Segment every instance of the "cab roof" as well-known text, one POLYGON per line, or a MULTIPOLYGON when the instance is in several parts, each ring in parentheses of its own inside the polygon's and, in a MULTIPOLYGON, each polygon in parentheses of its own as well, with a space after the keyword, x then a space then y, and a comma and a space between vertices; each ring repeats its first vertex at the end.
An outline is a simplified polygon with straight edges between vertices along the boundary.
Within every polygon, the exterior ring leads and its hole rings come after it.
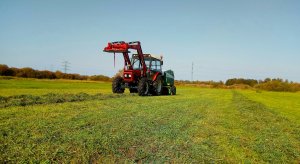
MULTIPOLYGON (((144 58, 147 59, 157 60, 162 61, 162 56, 158 56, 151 54, 144 54, 144 58)), ((133 58, 138 59, 138 54, 133 54, 132 58, 133 56, 133 58)))

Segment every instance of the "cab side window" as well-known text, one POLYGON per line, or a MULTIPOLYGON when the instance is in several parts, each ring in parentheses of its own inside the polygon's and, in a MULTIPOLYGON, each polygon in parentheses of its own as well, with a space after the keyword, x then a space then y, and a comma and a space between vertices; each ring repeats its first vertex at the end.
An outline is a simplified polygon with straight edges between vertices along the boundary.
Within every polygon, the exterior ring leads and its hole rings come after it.
POLYGON ((157 70, 161 70, 161 62, 160 61, 156 61, 157 65, 157 70))
POLYGON ((153 70, 160 71, 161 69, 161 62, 157 60, 153 60, 151 63, 151 70, 153 70))

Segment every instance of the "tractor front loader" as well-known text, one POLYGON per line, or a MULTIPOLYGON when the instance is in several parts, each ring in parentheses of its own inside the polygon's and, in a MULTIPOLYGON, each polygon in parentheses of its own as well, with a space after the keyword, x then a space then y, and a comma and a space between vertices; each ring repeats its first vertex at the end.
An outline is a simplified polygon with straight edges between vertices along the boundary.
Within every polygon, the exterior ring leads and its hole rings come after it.
POLYGON ((152 95, 176 95, 176 88, 174 84, 174 73, 172 70, 162 71, 162 67, 163 63, 162 57, 156 57, 150 54, 143 54, 140 41, 130 42, 119 41, 117 42, 111 42, 104 48, 104 52, 114 53, 119 53, 123 54, 124 60, 124 66, 123 77, 119 76, 115 77, 112 83, 112 89, 113 93, 124 93, 125 88, 129 89, 130 93, 137 93, 141 96, 152 95), (130 50, 136 50, 137 53, 129 57, 130 50))

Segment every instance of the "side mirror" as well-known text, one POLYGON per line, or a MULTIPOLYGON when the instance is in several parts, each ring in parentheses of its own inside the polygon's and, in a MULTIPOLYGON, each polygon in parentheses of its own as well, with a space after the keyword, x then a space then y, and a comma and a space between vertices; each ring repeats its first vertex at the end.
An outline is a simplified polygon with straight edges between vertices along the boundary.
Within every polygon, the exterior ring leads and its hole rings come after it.
POLYGON ((163 61, 161 61, 161 65, 163 65, 163 61))

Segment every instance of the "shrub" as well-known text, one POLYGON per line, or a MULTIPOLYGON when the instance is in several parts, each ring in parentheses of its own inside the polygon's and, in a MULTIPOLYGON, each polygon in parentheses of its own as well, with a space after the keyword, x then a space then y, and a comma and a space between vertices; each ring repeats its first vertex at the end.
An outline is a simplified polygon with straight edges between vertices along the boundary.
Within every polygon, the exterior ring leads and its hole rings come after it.
POLYGON ((248 79, 238 78, 234 78, 232 79, 228 79, 225 83, 225 85, 230 86, 230 85, 239 84, 243 84, 248 85, 252 87, 256 85, 257 83, 258 85, 258 81, 254 79, 248 79))
POLYGON ((101 75, 95 75, 91 76, 76 74, 71 74, 63 73, 60 71, 53 72, 46 70, 41 70, 43 71, 33 69, 29 67, 21 68, 17 68, 11 67, 10 69, 7 65, 1 64, 0 65, 0 76, 13 76, 25 78, 29 78, 48 79, 62 79, 81 80, 86 80, 105 81, 111 81, 111 78, 107 76, 101 75))
POLYGON ((268 82, 261 83, 255 86, 255 88, 270 91, 278 91, 295 92, 300 91, 300 84, 296 83, 293 83, 286 81, 275 79, 270 80, 272 81, 266 81, 268 82))

